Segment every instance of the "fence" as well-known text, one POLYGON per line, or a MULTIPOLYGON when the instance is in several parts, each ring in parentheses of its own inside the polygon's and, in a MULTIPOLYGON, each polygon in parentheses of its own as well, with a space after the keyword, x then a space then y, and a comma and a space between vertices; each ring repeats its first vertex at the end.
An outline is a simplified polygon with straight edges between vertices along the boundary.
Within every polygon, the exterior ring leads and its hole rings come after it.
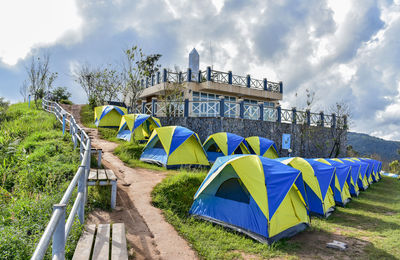
POLYGON ((250 88, 255 89, 263 90, 271 92, 279 93, 283 93, 283 86, 282 82, 273 82, 269 81, 265 78, 262 80, 257 79, 253 79, 250 75, 244 76, 234 75, 231 71, 227 72, 224 72, 211 69, 211 67, 207 67, 207 71, 198 71, 195 76, 190 68, 185 72, 175 72, 164 69, 161 76, 161 72, 157 72, 156 74, 141 80, 142 87, 146 88, 162 83, 176 83, 180 84, 186 82, 193 82, 202 83, 207 81, 212 82, 231 85, 250 88))
POLYGON ((347 127, 347 116, 337 118, 335 114, 313 113, 309 110, 303 111, 297 111, 296 108, 288 109, 284 109, 280 107, 270 107, 266 106, 261 102, 257 104, 247 103, 243 100, 234 101, 226 100, 224 98, 212 100, 188 100, 188 99, 176 101, 159 101, 154 97, 151 103, 142 102, 142 113, 160 117, 221 117, 225 117, 246 119, 295 124, 302 124, 312 126, 319 126, 337 128, 342 128, 347 127))
POLYGON ((87 134, 76 122, 73 116, 67 112, 58 104, 43 98, 42 105, 43 109, 48 112, 53 113, 63 126, 63 135, 65 132, 67 122, 71 136, 75 149, 79 145, 81 163, 76 173, 59 203, 53 206, 53 213, 47 226, 33 254, 31 259, 43 259, 52 239, 52 259, 65 259, 65 248, 66 242, 77 214, 80 223, 84 225, 84 211, 87 195, 87 178, 90 170, 91 140, 87 134), (76 187, 77 187, 77 194, 71 210, 66 221, 66 208, 76 187))

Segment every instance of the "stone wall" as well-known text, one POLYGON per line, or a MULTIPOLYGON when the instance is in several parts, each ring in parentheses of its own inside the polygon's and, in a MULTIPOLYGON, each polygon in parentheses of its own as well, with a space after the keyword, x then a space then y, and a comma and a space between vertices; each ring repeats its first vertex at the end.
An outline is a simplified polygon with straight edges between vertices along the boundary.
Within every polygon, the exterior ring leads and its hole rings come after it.
MULTIPOLYGON (((164 117, 160 119, 163 126, 172 125, 177 125, 182 126, 197 132, 202 142, 206 139, 208 135, 219 132, 230 132, 244 137, 255 136, 261 136, 272 140, 276 143, 280 157, 288 156, 288 151, 281 148, 282 134, 291 134, 291 147, 292 151, 291 156, 299 156, 307 158, 320 157, 328 157, 334 145, 334 139, 337 129, 316 126, 296 125, 284 123, 245 119, 229 118, 181 117, 164 117)), ((341 156, 345 156, 345 149, 347 141, 347 132, 341 140, 341 156)))

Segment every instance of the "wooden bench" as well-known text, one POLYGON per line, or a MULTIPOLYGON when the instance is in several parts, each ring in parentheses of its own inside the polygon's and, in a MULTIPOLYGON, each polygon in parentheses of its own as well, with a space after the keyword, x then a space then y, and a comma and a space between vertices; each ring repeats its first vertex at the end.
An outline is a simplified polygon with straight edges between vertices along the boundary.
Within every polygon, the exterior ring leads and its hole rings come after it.
POLYGON ((128 255, 125 232, 125 227, 123 223, 116 223, 111 225, 109 224, 87 225, 85 229, 86 229, 80 238, 76 248, 72 260, 88 260, 90 259, 95 260, 110 260, 108 259, 117 260, 128 260, 128 255))
POLYGON ((88 178, 87 186, 97 186, 95 185, 103 186, 111 186, 111 207, 113 210, 116 206, 117 184, 117 178, 111 169, 91 169, 88 178))

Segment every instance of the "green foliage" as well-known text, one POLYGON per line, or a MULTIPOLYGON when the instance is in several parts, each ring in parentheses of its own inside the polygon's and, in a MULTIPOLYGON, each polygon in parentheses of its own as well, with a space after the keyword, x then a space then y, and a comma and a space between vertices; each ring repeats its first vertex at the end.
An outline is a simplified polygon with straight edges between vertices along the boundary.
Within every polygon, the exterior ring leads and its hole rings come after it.
MULTIPOLYGON (((69 135, 62 136, 61 125, 52 114, 33 109, 29 109, 27 103, 21 103, 10 106, 6 114, 6 119, 0 126, 0 253, 0 259, 28 259, 31 255, 50 218, 52 211, 52 205, 59 202, 69 182, 76 171, 79 164, 78 150, 74 151, 69 135)), ((80 233, 79 228, 72 231, 71 244, 66 248, 67 256, 73 251, 73 245, 80 233)))
POLYGON ((62 99, 65 103, 66 100, 67 102, 70 97, 71 97, 71 93, 67 91, 67 88, 65 87, 57 87, 51 92, 53 100, 59 103, 62 99))
POLYGON ((400 164, 398 160, 395 160, 393 161, 389 164, 390 170, 392 173, 399 173, 400 169, 400 164))
POLYGON ((192 172, 182 171, 178 173, 173 172, 154 188, 152 195, 153 204, 162 210, 167 221, 172 224, 175 228, 192 246, 203 259, 236 259, 247 258, 243 255, 250 255, 252 259, 275 257, 279 259, 295 258, 303 256, 310 256, 311 252, 318 250, 318 258, 324 259, 330 257, 334 254, 337 259, 362 256, 366 259, 395 259, 400 253, 398 245, 398 238, 400 234, 400 182, 394 179, 385 177, 379 182, 373 185, 366 191, 361 193, 358 198, 354 198, 346 208, 337 207, 332 216, 328 219, 313 218, 311 222, 312 227, 291 239, 279 241, 270 246, 256 242, 244 235, 211 223, 193 218, 188 215, 189 210, 193 201, 193 196, 206 176, 206 172, 192 172), (352 248, 344 252, 334 252, 330 249, 325 249, 325 242, 321 245, 317 244, 322 240, 331 241, 332 237, 356 245, 366 245, 356 249, 352 248), (303 239, 297 239, 303 235, 303 239), (357 251, 358 255, 354 255, 357 251))
POLYGON ((86 127, 92 128, 96 128, 96 126, 94 123, 94 108, 91 107, 91 105, 86 105, 82 106, 80 111, 81 123, 86 127))

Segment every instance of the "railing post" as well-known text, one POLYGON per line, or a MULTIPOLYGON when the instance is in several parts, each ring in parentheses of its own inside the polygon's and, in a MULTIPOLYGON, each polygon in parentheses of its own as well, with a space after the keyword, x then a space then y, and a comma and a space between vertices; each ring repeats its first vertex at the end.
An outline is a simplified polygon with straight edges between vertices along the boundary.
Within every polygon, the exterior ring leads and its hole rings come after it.
POLYGON ((281 107, 279 106, 276 107, 277 111, 277 122, 279 122, 280 124, 281 120, 281 107))
MULTIPOLYGON (((84 185, 85 189, 83 190, 85 191, 84 196, 84 204, 85 206, 87 202, 88 188, 87 181, 90 173, 91 159, 91 142, 90 137, 87 143, 88 149, 87 157, 88 156, 85 172, 84 185)), ((101 156, 100 157, 100 167, 101 165, 101 156)), ((84 213, 83 216, 84 218, 84 213)), ((101 154, 101 152, 99 153, 101 154)))
POLYGON ((220 117, 224 117, 225 111, 225 97, 223 96, 218 97, 220 98, 220 117))
POLYGON ((198 80, 197 78, 198 83, 201 83, 202 81, 202 77, 201 79, 202 75, 201 70, 199 70, 198 75, 198 80))
POLYGON ((167 82, 168 74, 167 76, 168 72, 167 69, 164 68, 163 71, 163 81, 164 83, 167 82))
POLYGON ((292 123, 295 125, 297 123, 296 112, 297 112, 295 107, 293 107, 292 110, 292 123))
POLYGON ((188 68, 187 71, 187 82, 191 82, 192 80, 192 72, 191 68, 188 68))
POLYGON ((336 114, 334 113, 332 113, 332 122, 331 126, 332 128, 336 128, 336 114))
POLYGON ((184 117, 188 117, 189 115, 189 99, 185 99, 184 102, 184 117))
POLYGON ((81 129, 80 142, 80 157, 82 161, 83 159, 83 141, 84 135, 82 130, 81 129))
POLYGON ((240 111, 239 109, 239 117, 243 119, 244 117, 244 100, 242 99, 238 99, 240 111))
MULTIPOLYGON (((80 224, 84 225, 84 219, 85 199, 86 194, 85 193, 85 186, 86 165, 85 165, 78 181, 78 186, 77 190, 79 194, 80 191, 83 195, 82 200, 79 205, 77 213, 80 224)), ((88 152, 91 153, 91 152, 92 151, 88 152)))
POLYGON ((232 71, 228 71, 228 84, 232 85, 232 77, 233 79, 232 71))
POLYGON ((246 85, 249 89, 251 85, 251 78, 249 74, 246 76, 246 85))
POLYGON ((182 72, 179 72, 178 75, 178 83, 181 84, 182 82, 182 72))
POLYGON ((207 81, 211 81, 211 68, 209 65, 207 68, 207 81))
POLYGON ((144 85, 144 79, 141 79, 141 86, 143 89, 144 85))
POLYGON ((74 119, 73 121, 73 138, 74 144, 74 148, 75 150, 77 146, 77 142, 76 129, 76 123, 74 119))
POLYGON ((145 88, 148 88, 149 84, 149 79, 146 75, 145 84, 145 88))
POLYGON ((31 95, 28 95, 28 108, 30 108, 30 105, 31 95))
POLYGON ((307 109, 306 112, 306 122, 309 127, 311 124, 311 114, 310 109, 307 109))
POLYGON ((160 84, 160 71, 157 71, 157 76, 156 80, 157 84, 160 84))
POLYGON ((156 116, 156 106, 157 98, 156 97, 152 97, 152 116, 156 116))
POLYGON ((266 92, 268 89, 268 83, 266 78, 264 78, 263 81, 263 87, 266 92))
POLYGON ((324 127, 324 115, 323 111, 320 111, 320 119, 321 123, 320 121, 320 126, 324 127))
POLYGON ((146 114, 146 110, 145 112, 146 108, 146 100, 142 100, 142 113, 145 114, 146 114))
POLYGON ((66 205, 64 204, 57 204, 53 205, 53 212, 57 211, 61 211, 61 215, 60 219, 57 224, 56 228, 53 234, 52 241, 52 259, 65 259, 65 227, 66 205))
POLYGON ((151 86, 154 86, 154 74, 152 74, 151 77, 151 86))
POLYGON ((264 103, 262 102, 258 102, 259 108, 259 120, 263 121, 264 119, 264 103))
POLYGON ((63 137, 65 133, 66 123, 66 116, 64 112, 62 115, 62 121, 63 125, 62 127, 63 137))
POLYGON ((282 95, 283 91, 283 84, 281 80, 279 83, 279 91, 282 95))

